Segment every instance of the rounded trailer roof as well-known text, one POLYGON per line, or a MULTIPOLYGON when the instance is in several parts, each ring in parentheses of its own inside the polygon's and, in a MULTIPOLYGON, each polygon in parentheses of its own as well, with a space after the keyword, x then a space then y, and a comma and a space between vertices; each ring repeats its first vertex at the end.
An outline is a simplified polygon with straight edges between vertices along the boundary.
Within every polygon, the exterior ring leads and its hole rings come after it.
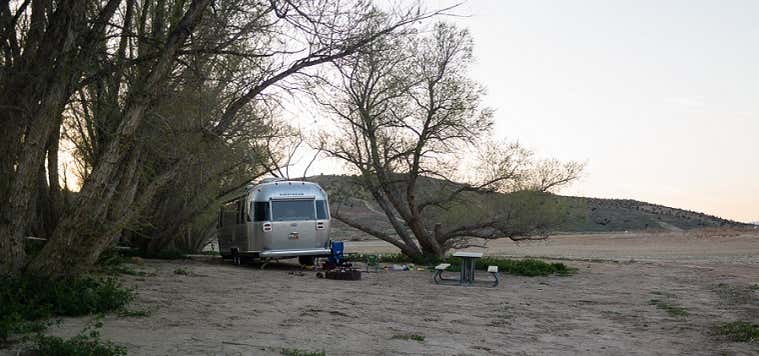
POLYGON ((309 182, 297 181, 276 181, 259 184, 251 188, 250 192, 254 201, 268 201, 272 199, 293 199, 304 198, 327 199, 327 194, 318 184, 309 182))

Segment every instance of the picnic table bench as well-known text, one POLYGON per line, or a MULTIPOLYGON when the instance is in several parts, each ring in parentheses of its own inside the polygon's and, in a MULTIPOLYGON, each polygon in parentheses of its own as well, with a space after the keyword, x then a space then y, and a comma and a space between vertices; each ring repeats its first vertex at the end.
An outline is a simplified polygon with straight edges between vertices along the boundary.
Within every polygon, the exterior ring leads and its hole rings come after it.
MULTIPOLYGON (((461 285, 473 285, 475 282, 475 275, 476 259, 481 258, 484 254, 477 252, 457 252, 452 255, 461 259, 461 265, 459 279, 443 277, 443 273, 452 265, 448 263, 442 263, 436 266, 433 279, 436 284, 440 284, 445 281, 457 281, 461 285)), ((487 271, 494 278, 492 287, 499 285, 500 280, 497 266, 489 266, 487 271)))

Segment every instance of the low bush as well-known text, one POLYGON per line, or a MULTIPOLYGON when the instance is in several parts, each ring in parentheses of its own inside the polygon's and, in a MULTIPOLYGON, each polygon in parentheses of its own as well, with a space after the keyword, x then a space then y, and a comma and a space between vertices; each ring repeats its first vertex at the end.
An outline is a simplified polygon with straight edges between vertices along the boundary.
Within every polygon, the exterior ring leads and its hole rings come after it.
POLYGON ((324 356, 326 355, 325 351, 310 351, 298 349, 288 348, 283 348, 280 353, 285 356, 324 356))
POLYGON ((727 338, 732 341, 740 342, 759 343, 759 324, 754 324, 743 321, 737 321, 733 322, 720 324, 716 328, 716 333, 727 338))
POLYGON ((190 271, 184 268, 178 268, 174 270, 174 274, 181 275, 189 276, 191 273, 190 271))
POLYGON ((12 334, 43 331, 47 325, 44 320, 56 316, 78 316, 117 310, 121 309, 134 298, 133 292, 125 288, 114 278, 96 278, 87 276, 52 279, 40 277, 26 276, 17 277, 5 276, 0 278, 0 340, 5 340, 12 334))
MULTIPOLYGON (((541 260, 526 258, 528 259, 512 259, 493 257, 484 257, 476 260, 475 269, 480 270, 487 270, 489 266, 497 266, 500 273, 504 273, 531 277, 540 276, 547 276, 551 275, 568 276, 576 272, 576 269, 569 267, 562 263, 549 263, 541 260)), ((450 263, 449 271, 460 271, 461 259, 457 257, 449 257, 440 262, 450 263)))
POLYGON ((674 303, 668 301, 657 299, 651 299, 649 302, 650 305, 654 305, 659 309, 663 310, 672 316, 679 317, 684 317, 688 315, 688 311, 684 308, 674 304, 674 303))
POLYGON ((409 257, 403 254, 399 253, 373 254, 351 253, 345 255, 345 259, 350 262, 366 262, 370 255, 374 255, 378 257, 378 262, 385 263, 402 263, 415 262, 409 257))
POLYGON ((135 310, 123 309, 118 312, 119 317, 147 317, 153 314, 151 310, 135 310))
MULTIPOLYGON (((498 266, 499 272, 524 276, 543 276, 554 275, 566 276, 570 275, 577 270, 569 267, 562 263, 549 263, 541 260, 533 259, 510 259, 491 257, 484 257, 476 261, 476 269, 485 270, 491 265, 498 266)), ((450 258, 447 262, 458 267, 460 266, 460 259, 456 258, 450 258)))
POLYGON ((392 339, 394 339, 407 340, 405 341, 411 340, 419 342, 424 342, 425 338, 425 336, 416 334, 400 334, 392 336, 392 339))
POLYGON ((100 339, 100 334, 98 330, 103 325, 99 320, 95 325, 86 327, 80 334, 69 339, 53 336, 48 336, 39 334, 32 338, 32 347, 31 351, 39 355, 62 356, 122 356, 127 355, 127 351, 126 347, 115 344, 109 341, 104 341, 100 339))

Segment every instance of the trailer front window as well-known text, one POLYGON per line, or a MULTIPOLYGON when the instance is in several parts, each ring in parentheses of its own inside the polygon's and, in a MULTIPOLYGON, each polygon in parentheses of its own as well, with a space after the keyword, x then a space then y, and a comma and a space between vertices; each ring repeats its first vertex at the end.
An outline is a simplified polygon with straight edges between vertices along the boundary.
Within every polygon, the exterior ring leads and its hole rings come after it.
POLYGON ((315 207, 314 200, 272 200, 272 214, 273 221, 284 221, 307 220, 315 220, 315 207))

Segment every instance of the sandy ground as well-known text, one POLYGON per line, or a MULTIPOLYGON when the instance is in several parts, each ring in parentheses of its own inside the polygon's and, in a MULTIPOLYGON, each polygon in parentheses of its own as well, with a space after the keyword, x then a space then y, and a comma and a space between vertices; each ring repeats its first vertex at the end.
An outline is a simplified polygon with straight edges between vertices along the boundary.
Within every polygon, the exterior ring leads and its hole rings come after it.
MULTIPOLYGON (((280 264, 261 270, 254 266, 238 267, 209 260, 171 261, 147 261, 140 269, 156 275, 143 277, 123 276, 124 281, 137 289, 137 300, 129 309, 153 311, 149 317, 119 317, 111 314, 104 319, 103 337, 127 346, 132 355, 278 355, 283 348, 325 352, 329 355, 380 355, 627 354, 640 355, 665 354, 711 355, 720 354, 759 354, 759 345, 726 341, 712 333, 716 323, 740 320, 759 322, 759 262, 759 235, 681 237, 670 235, 601 236, 565 236, 544 244, 510 246, 504 242, 489 245, 490 254, 515 254, 625 260, 621 262, 565 261, 580 271, 571 277, 520 277, 507 275, 498 288, 433 285, 430 272, 392 272, 364 273, 362 281, 335 281, 316 278, 314 272, 301 271, 293 264, 280 264), (686 317, 674 317, 650 303, 653 298, 687 309, 686 317), (403 340, 400 335, 424 335, 424 341, 403 340), (174 274, 179 267, 192 272, 189 276, 174 274)), ((49 330, 52 335, 74 336, 92 318, 72 318, 49 330)))

